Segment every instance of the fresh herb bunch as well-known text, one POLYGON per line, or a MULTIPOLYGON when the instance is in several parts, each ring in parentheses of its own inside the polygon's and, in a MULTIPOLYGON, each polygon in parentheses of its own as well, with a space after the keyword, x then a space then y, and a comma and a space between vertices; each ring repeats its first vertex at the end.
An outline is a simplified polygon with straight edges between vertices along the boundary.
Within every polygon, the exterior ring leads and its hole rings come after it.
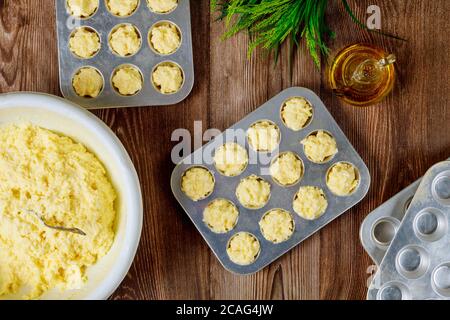
MULTIPOLYGON (((274 51, 277 59, 280 46, 289 36, 293 44, 298 46, 300 38, 305 38, 307 47, 316 65, 320 68, 321 55, 328 56, 329 50, 325 41, 335 35, 328 26, 325 20, 325 12, 329 0, 210 0, 213 11, 218 10, 220 14, 219 19, 226 21, 227 29, 223 37, 227 39, 244 30, 248 30, 251 39, 248 50, 249 57, 256 47, 260 46, 269 51, 274 51)), ((341 0, 346 10, 354 22, 366 29, 368 28, 356 18, 346 0, 341 0)), ((374 31, 390 36, 379 31, 374 31)))

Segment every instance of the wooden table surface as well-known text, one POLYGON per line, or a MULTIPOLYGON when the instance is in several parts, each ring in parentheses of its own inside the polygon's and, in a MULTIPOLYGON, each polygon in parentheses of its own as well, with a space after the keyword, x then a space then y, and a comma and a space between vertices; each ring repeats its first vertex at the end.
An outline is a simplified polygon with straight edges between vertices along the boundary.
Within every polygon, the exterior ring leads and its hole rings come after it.
MULTIPOLYGON (((332 1, 328 11, 328 21, 337 33, 336 39, 330 43, 333 52, 350 43, 363 41, 377 44, 398 55, 398 79, 394 91, 384 102, 372 107, 358 109, 343 104, 329 91, 324 69, 321 73, 315 68, 303 44, 293 62, 293 78, 290 82, 287 48, 283 48, 277 67, 259 51, 250 61, 246 57, 247 36, 243 34, 223 43, 219 38, 225 27, 211 15, 208 0, 191 0, 191 9, 196 81, 193 91, 185 101, 173 106, 103 110, 94 112, 109 125, 123 142, 136 166, 141 182, 145 206, 143 234, 138 252, 129 274, 112 298, 121 299, 365 299, 368 268, 373 264, 359 242, 359 227, 365 216, 372 210, 424 174, 428 167, 450 156, 450 87, 449 82, 450 44, 448 40, 449 20, 445 13, 450 12, 450 1, 386 0, 354 0, 349 2, 360 18, 365 20, 367 7, 374 3, 382 8, 382 29, 407 37, 408 43, 371 35, 355 26, 345 13, 340 1, 332 1), (194 120, 202 121, 204 130, 211 128, 225 129, 242 118, 270 98, 289 86, 303 86, 312 89, 320 96, 370 169, 373 183, 368 195, 360 204, 260 272, 250 276, 236 276, 224 270, 171 194, 169 179, 174 165, 169 154, 176 143, 171 141, 172 131, 178 128, 193 130, 194 120)), ((59 95, 57 50, 53 0, 0 0, 0 92, 28 90, 59 95)))

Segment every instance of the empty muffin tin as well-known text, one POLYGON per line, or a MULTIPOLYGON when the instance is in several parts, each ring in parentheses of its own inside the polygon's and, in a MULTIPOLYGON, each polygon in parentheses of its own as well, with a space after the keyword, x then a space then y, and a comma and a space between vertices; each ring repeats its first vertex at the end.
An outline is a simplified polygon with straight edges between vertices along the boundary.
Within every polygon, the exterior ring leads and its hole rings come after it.
POLYGON ((448 231, 450 216, 450 161, 444 161, 433 166, 424 176, 399 227, 395 237, 392 241, 369 288, 368 299, 374 300, 423 299, 450 299, 450 254, 448 247, 450 240, 450 235, 448 231))
POLYGON ((174 169, 171 179, 171 185, 173 193, 221 263, 226 269, 238 274, 250 274, 260 270, 291 249, 362 200, 367 193, 370 185, 370 174, 365 164, 337 124, 319 97, 313 92, 305 88, 294 87, 283 91, 253 112, 180 162, 174 169), (203 210, 211 201, 218 198, 230 199, 239 209, 238 221, 234 229, 224 234, 215 234, 203 222, 203 210), (249 156, 249 163, 243 173, 235 177, 226 177, 217 172, 213 162, 213 152, 225 142, 236 142, 246 148, 249 156), (294 212, 292 203, 299 187, 309 185, 319 187, 323 190, 328 201, 327 211, 317 220, 304 220, 294 212), (234 192, 241 179, 253 174, 263 178, 271 184, 271 195, 267 204, 262 208, 255 210, 246 209, 240 204, 234 192), (276 208, 284 209, 291 213, 295 223, 294 233, 287 241, 275 244, 266 240, 260 231, 259 222, 265 213, 276 208), (287 187, 282 187, 273 180, 269 173, 269 166, 272 159, 281 153, 291 151, 300 156, 304 166, 304 173, 302 179, 294 185, 287 187), (359 185, 349 196, 341 197, 333 195, 326 185, 327 170, 336 163, 342 161, 352 163, 359 172, 359 185), (196 166, 205 167, 215 176, 215 190, 205 199, 195 202, 186 196, 181 189, 181 180, 185 171, 196 166), (307 159, 300 142, 311 133, 320 129, 329 132, 337 141, 338 153, 326 163, 316 164, 307 159), (281 138, 278 148, 273 153, 256 152, 248 144, 245 133, 251 125, 260 120, 268 120, 276 124, 280 130, 281 138), (255 236, 259 241, 261 248, 259 255, 253 263, 248 265, 237 265, 230 260, 226 251, 230 238, 238 232, 247 232, 255 236), (314 114, 311 121, 305 128, 296 132, 287 128, 281 119, 280 110, 285 101, 292 97, 303 97, 313 105, 314 114))
POLYGON ((178 5, 172 12, 159 14, 152 12, 149 8, 146 0, 140 0, 137 8, 131 16, 123 17, 115 16, 107 9, 105 0, 99 0, 99 6, 96 12, 89 18, 76 18, 69 13, 66 0, 56 0, 56 19, 59 54, 60 89, 64 97, 88 109, 116 107, 167 105, 175 104, 186 98, 191 91, 194 83, 194 77, 190 9, 189 0, 179 0, 178 5), (167 55, 162 55, 155 52, 149 44, 148 37, 150 30, 156 23, 168 21, 177 26, 181 34, 181 45, 174 53, 167 55), (141 37, 141 47, 137 53, 123 58, 112 52, 109 46, 109 34, 118 24, 130 24, 136 27, 141 37), (180 67, 183 73, 183 84, 178 92, 171 94, 163 94, 154 87, 152 80, 152 72, 159 63, 170 62, 180 67), (86 59, 76 57, 69 48, 69 40, 73 31, 80 27, 88 27, 94 30, 100 36, 101 48, 93 57, 86 59), (102 75, 104 87, 96 98, 79 97, 73 88, 72 81, 73 77, 81 67, 94 67, 102 75), (143 79, 142 88, 137 94, 128 96, 121 95, 113 88, 111 78, 117 67, 130 64, 140 71, 143 79))

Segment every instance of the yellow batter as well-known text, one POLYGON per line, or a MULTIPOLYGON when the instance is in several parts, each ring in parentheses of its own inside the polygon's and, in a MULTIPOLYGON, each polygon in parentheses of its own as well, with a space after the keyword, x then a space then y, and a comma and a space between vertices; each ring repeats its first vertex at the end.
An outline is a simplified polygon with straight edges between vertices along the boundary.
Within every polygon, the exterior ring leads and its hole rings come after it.
POLYGON ((248 163, 248 155, 246 150, 241 146, 236 143, 227 143, 219 147, 216 151, 214 157, 214 163, 217 170, 221 173, 226 176, 236 176, 242 173, 245 169, 248 163))
POLYGON ((67 4, 70 12, 73 16, 77 17, 86 18, 92 16, 96 11, 99 5, 99 0, 67 0, 67 4))
POLYGON ((303 163, 297 155, 292 152, 286 152, 279 155, 272 163, 270 167, 270 172, 273 179, 279 184, 283 186, 289 186, 294 184, 298 182, 301 178, 303 174, 303 163))
POLYGON ((354 166, 348 163, 340 162, 332 166, 328 173, 326 182, 329 189, 335 194, 339 196, 346 196, 351 194, 355 190, 358 185, 359 181, 357 170, 354 166))
POLYGON ((225 233, 233 229, 236 224, 238 219, 239 213, 235 205, 231 201, 224 199, 217 199, 210 202, 203 212, 203 221, 213 232, 218 233, 225 233))
POLYGON ((178 3, 178 0, 147 0, 149 7, 153 12, 160 13, 167 13, 173 10, 177 7, 178 3))
POLYGON ((278 146, 280 139, 280 135, 279 128, 274 124, 268 121, 259 121, 250 127, 247 132, 248 141, 251 147, 256 151, 266 152, 270 152, 274 150, 278 146))
POLYGON ((123 24, 114 29, 110 36, 109 42, 112 50, 120 56, 124 57, 128 56, 133 55, 140 49, 141 43, 141 38, 137 30, 134 26, 127 24, 123 24))
POLYGON ((309 186, 301 186, 294 199, 293 204, 294 211, 301 217, 308 220, 313 220, 318 218, 324 214, 327 208, 328 204, 326 197, 322 189, 317 187, 309 186))
POLYGON ((96 98, 102 90, 103 86, 103 79, 99 72, 95 69, 91 67, 84 67, 79 70, 75 75, 72 81, 73 87, 78 96, 96 98))
POLYGON ((316 134, 312 134, 302 141, 301 142, 304 147, 304 151, 309 160, 316 163, 322 163, 327 161, 330 159, 338 152, 336 140, 329 134, 319 129, 316 134))
POLYGON ((227 249, 227 253, 231 261, 237 264, 242 265, 248 265, 254 262, 258 256, 260 251, 260 244, 257 238, 250 234, 246 232, 239 232, 232 237, 228 245, 227 249))
POLYGON ((157 52, 165 55, 173 53, 178 49, 181 43, 181 37, 179 32, 177 28, 174 24, 168 22, 164 22, 159 24, 152 28, 150 35, 150 43, 153 49, 157 52))
POLYGON ((249 209, 258 209, 263 207, 268 201, 270 197, 271 187, 269 183, 263 179, 255 175, 251 175, 241 180, 236 190, 236 195, 241 204, 245 207, 249 209))
POLYGON ((129 66, 122 66, 115 72, 112 78, 112 82, 115 89, 122 95, 133 95, 139 92, 142 88, 142 77, 140 72, 135 67, 129 66))
POLYGON ((311 105, 305 98, 301 97, 294 97, 286 101, 282 108, 281 115, 283 121, 287 127, 295 131, 303 129, 312 117, 313 113, 313 109, 311 105))
POLYGON ((116 194, 104 168, 98 159, 83 146, 67 137, 58 135, 45 129, 28 124, 4 126, 0 130, 0 295, 23 294, 29 299, 38 298, 49 289, 56 288, 63 290, 80 289, 87 279, 86 269, 108 253, 114 238, 113 226, 116 214, 114 206, 116 194), (86 236, 54 230, 44 226, 35 214, 39 215, 49 224, 54 226, 75 227, 85 232, 86 236))
POLYGON ((294 221, 291 215, 288 211, 281 209, 273 209, 265 214, 259 223, 260 228, 263 235, 267 240, 276 243, 280 243, 285 241, 289 239, 292 235, 294 231, 294 221))
POLYGON ((106 0, 106 4, 108 8, 111 13, 118 16, 125 17, 131 15, 136 9, 139 3, 139 0, 106 0))
POLYGON ((190 198, 194 201, 198 201, 203 199, 209 196, 213 192, 215 183, 213 176, 207 169, 199 167, 194 167, 187 170, 182 177, 181 186, 182 191, 190 198))
POLYGON ((157 67, 154 71, 152 77, 153 83, 157 90, 164 94, 171 94, 175 93, 179 91, 183 83, 183 74, 180 68, 176 65, 172 63, 167 62, 159 65, 157 67))
POLYGON ((90 29, 85 27, 81 27, 76 30, 72 35, 69 41, 69 47, 72 52, 77 56, 83 58, 89 58, 94 56, 100 49, 100 39, 97 33, 90 29))

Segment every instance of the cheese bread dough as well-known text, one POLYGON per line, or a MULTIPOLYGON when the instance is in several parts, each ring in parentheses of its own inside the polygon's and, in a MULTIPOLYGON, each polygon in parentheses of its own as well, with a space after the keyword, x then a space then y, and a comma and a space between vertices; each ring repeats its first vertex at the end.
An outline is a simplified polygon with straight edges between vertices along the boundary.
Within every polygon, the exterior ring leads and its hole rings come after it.
POLYGON ((72 53, 81 58, 90 58, 94 56, 100 49, 100 39, 97 33, 93 29, 82 27, 75 30, 71 37, 69 41, 69 47, 72 53))
POLYGON ((265 214, 259 223, 260 228, 263 235, 265 239, 274 243, 280 243, 285 241, 289 239, 292 235, 294 231, 294 221, 291 215, 288 211, 281 209, 273 209, 265 214))
POLYGON ((86 270, 109 252, 114 238, 115 205, 116 193, 101 162, 82 145, 69 138, 30 124, 7 125, 0 128, 0 297, 6 295, 22 296, 27 299, 38 298, 47 291, 54 288, 64 290, 81 289, 87 280, 86 270), (54 230, 45 226, 38 216, 50 225, 80 228, 86 235, 82 235, 54 230))
POLYGON ((304 151, 309 160, 316 163, 321 163, 325 162, 329 160, 338 152, 336 140, 329 134, 321 130, 317 131, 317 132, 310 135, 300 142, 304 145, 304 151))
POLYGON ((133 95, 139 92, 142 88, 142 78, 141 74, 137 68, 132 66, 123 66, 118 68, 115 72, 112 78, 112 82, 115 89, 122 95, 133 95))
POLYGON ((181 38, 180 33, 177 27, 172 23, 167 22, 163 22, 156 25, 152 28, 149 37, 151 47, 157 52, 165 55, 174 53, 179 47, 181 43, 181 38))
POLYGON ((213 192, 215 183, 213 176, 210 171, 204 168, 200 167, 194 167, 187 170, 184 174, 182 178, 181 185, 181 190, 190 198, 194 201, 198 201, 203 199, 209 196, 213 192))
POLYGON ((327 208, 328 204, 326 197, 322 189, 317 187, 309 186, 302 186, 297 193, 294 198, 293 205, 294 211, 301 217, 308 220, 313 220, 318 218, 324 214, 327 208))
POLYGON ((239 214, 237 209, 235 205, 230 201, 225 199, 216 199, 208 204, 203 213, 203 221, 213 232, 218 233, 225 233, 233 229, 237 222, 239 214))
POLYGON ((124 57, 133 55, 138 52, 141 46, 141 38, 137 29, 133 25, 127 24, 123 24, 113 29, 109 39, 110 46, 113 51, 120 56, 124 57))
POLYGON ((83 67, 76 73, 72 81, 73 87, 77 95, 81 97, 88 97, 95 98, 99 95, 102 90, 104 84, 103 82, 103 78, 99 72, 95 68, 89 67, 83 67))
POLYGON ((359 181, 359 175, 357 169, 352 165, 348 163, 343 162, 339 162, 332 166, 327 175, 326 183, 329 189, 335 194, 339 196, 345 196, 349 195, 357 188, 359 181))
POLYGON ((271 187, 269 183, 263 179, 255 175, 251 175, 241 180, 236 190, 236 195, 241 204, 246 208, 251 209, 258 209, 264 207, 268 201, 270 197, 271 187))
POLYGON ((283 121, 287 127, 295 131, 298 131, 304 128, 312 117, 313 115, 313 109, 311 105, 305 98, 301 97, 294 97, 286 101, 283 106, 281 112, 281 116, 283 121))
POLYGON ((76 17, 85 18, 92 16, 96 11, 99 5, 99 0, 67 0, 67 4, 70 14, 76 17))
POLYGON ((147 0, 148 5, 151 10, 156 13, 167 13, 172 11, 176 8, 178 4, 178 0, 147 0))
POLYGON ((291 152, 286 152, 281 154, 276 158, 275 158, 270 167, 270 173, 273 179, 279 184, 283 186, 289 186, 295 184, 302 178, 304 169, 303 168, 303 164, 299 157, 295 153, 291 152))
POLYGON ((163 63, 157 66, 152 75, 152 80, 154 85, 157 90, 164 94, 171 94, 175 93, 179 91, 183 83, 183 74, 181 69, 176 65, 172 63, 163 63))
POLYGON ((248 265, 254 262, 257 258, 259 254, 260 250, 260 244, 257 238, 251 234, 246 232, 240 232, 231 237, 226 250, 229 257, 231 261, 239 265, 248 265))
POLYGON ((249 144, 255 151, 268 152, 272 152, 278 146, 280 139, 280 132, 278 127, 274 123, 267 121, 259 121, 251 126, 247 131, 247 135, 249 144))
POLYGON ((106 3, 108 10, 113 14, 122 17, 130 16, 136 9, 139 3, 139 0, 107 0, 106 3))
POLYGON ((214 163, 217 170, 223 175, 231 177, 236 176, 240 174, 244 171, 247 166, 248 162, 248 155, 246 150, 241 146, 236 143, 230 142, 219 147, 215 152, 214 159, 214 163))

